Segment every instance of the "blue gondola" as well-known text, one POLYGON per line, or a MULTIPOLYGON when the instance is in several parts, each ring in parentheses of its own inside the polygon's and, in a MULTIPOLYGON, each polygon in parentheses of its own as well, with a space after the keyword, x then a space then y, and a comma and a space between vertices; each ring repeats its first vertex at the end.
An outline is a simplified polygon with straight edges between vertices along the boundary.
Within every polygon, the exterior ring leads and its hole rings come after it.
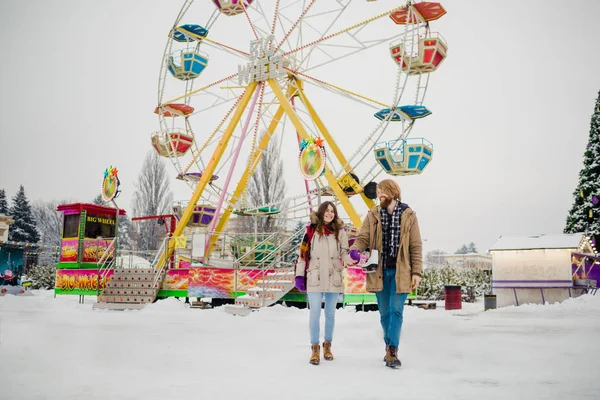
MULTIPOLYGON (((427 109, 427 107, 420 105, 406 105, 397 107, 396 107, 390 120, 391 121, 411 120, 423 118, 431 114, 431 111, 427 109)), ((386 119, 391 112, 392 112, 390 108, 384 108, 373 115, 378 119, 382 120, 386 119)))
POLYGON ((378 143, 374 149, 375 156, 377 161, 388 174, 396 176, 416 175, 422 173, 431 160, 433 153, 433 147, 432 143, 423 138, 415 138, 411 139, 400 139, 388 142, 378 143))
POLYGON ((168 69, 175 78, 186 81, 197 78, 205 68, 208 62, 208 56, 201 54, 194 50, 186 50, 174 53, 168 57, 168 69))
POLYGON ((199 41, 204 38, 208 35, 208 29, 196 24, 186 24, 178 27, 174 29, 171 33, 172 38, 179 42, 190 42, 198 40, 199 41))

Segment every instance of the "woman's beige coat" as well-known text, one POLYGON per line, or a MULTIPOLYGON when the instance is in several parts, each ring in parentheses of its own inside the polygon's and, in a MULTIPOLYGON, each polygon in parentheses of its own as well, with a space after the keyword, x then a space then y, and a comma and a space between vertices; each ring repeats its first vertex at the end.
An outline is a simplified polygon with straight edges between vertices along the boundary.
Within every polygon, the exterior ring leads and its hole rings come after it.
MULTIPOLYGON (((343 282, 343 278, 344 264, 350 263, 348 240, 346 232, 343 228, 339 233, 339 241, 335 239, 335 234, 321 235, 317 232, 314 233, 311 243, 310 257, 307 273, 307 279, 306 286, 307 292, 326 292, 343 293, 344 289, 343 282)), ((305 276, 306 262, 299 258, 296 267, 296 276, 305 276)))

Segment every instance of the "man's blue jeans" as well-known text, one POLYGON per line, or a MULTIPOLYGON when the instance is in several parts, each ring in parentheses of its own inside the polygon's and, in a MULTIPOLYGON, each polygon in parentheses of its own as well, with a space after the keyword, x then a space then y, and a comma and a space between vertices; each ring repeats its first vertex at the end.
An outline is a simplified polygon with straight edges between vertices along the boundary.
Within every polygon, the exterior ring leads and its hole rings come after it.
POLYGON ((396 293, 396 272, 395 268, 384 268, 383 273, 383 290, 376 293, 377 302, 380 314, 380 321, 383 329, 384 339, 386 346, 393 346, 397 348, 399 346, 400 334, 403 321, 403 311, 404 305, 409 293, 404 293, 400 294, 396 293))
POLYGON ((337 300, 339 296, 339 293, 307 292, 310 310, 309 323, 310 336, 311 344, 319 344, 320 328, 321 302, 322 304, 323 296, 325 301, 324 311, 325 317, 324 340, 332 342, 332 338, 335 324, 335 315, 337 300))

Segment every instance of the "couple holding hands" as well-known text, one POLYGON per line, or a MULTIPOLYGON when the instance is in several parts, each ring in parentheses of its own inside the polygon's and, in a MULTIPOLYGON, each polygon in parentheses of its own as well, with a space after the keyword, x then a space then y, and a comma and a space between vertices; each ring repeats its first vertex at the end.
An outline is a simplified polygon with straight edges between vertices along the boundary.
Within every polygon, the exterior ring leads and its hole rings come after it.
POLYGON ((335 320, 336 305, 339 294, 343 292, 343 265, 356 265, 362 252, 368 249, 379 254, 376 268, 366 274, 366 290, 376 294, 385 345, 385 365, 392 368, 402 366, 398 356, 398 348, 403 320, 403 310, 408 294, 418 286, 422 275, 422 245, 416 213, 406 204, 401 202, 400 187, 394 180, 387 179, 377 184, 377 196, 380 204, 369 211, 351 250, 348 245, 348 238, 334 204, 328 201, 321 204, 317 212, 311 214, 311 221, 302 240, 299 257, 296 268, 296 287, 301 291, 306 291, 310 308, 309 323, 311 350, 310 364, 320 364, 320 324, 321 304, 324 299, 325 324, 324 329, 323 357, 326 361, 335 359, 331 350, 335 320))

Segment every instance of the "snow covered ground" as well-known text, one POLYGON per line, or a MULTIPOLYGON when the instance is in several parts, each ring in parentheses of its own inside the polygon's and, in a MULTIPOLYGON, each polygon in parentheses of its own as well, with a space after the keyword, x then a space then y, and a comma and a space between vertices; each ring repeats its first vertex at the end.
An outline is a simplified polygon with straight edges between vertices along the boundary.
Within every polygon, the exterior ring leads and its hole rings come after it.
POLYGON ((382 360, 384 349, 377 312, 355 313, 350 309, 338 310, 333 350, 336 360, 316 366, 309 365, 308 311, 275 306, 244 317, 229 316, 220 308, 209 310, 190 309, 175 299, 162 300, 141 311, 124 312, 94 311, 90 300, 81 306, 74 297, 53 298, 52 292, 33 292, 34 296, 0 296, 0 399, 243 399, 553 399, 600 398, 600 296, 586 296, 553 305, 528 305, 483 312, 481 303, 469 304, 461 311, 425 310, 407 307, 400 349, 403 368, 396 370, 386 368, 382 360))

